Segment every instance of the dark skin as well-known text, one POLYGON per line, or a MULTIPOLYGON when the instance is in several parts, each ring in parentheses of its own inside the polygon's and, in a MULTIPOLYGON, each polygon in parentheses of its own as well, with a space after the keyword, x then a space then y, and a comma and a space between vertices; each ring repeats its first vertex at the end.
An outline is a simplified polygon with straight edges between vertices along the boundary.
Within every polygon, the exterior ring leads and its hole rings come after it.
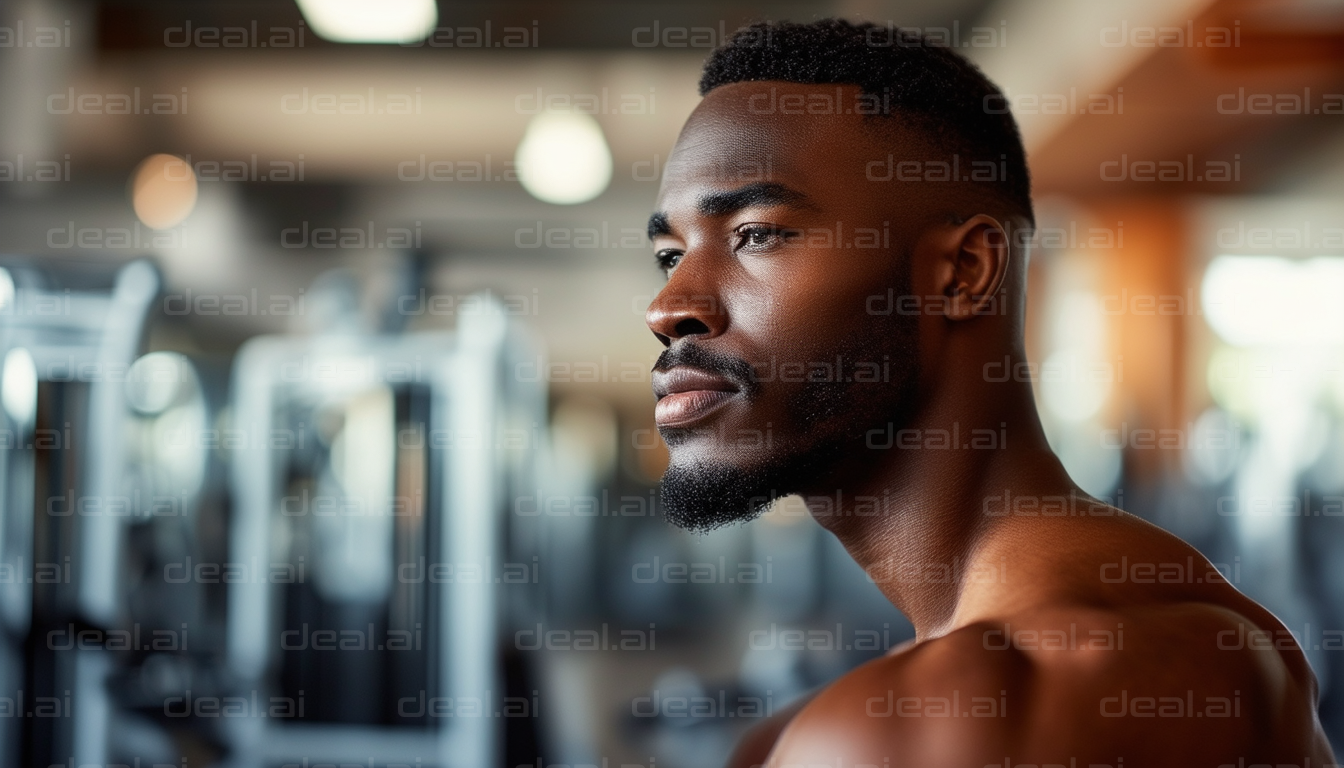
MULTIPOLYGON (((938 298, 917 314, 917 380, 896 429, 1006 433, 1006 444, 994 450, 873 450, 858 439, 836 460, 801 480, 799 492, 820 524, 833 533, 916 628, 915 640, 859 668, 747 734, 728 765, 983 766, 1013 764, 1176 766, 1330 763, 1334 758, 1316 717, 1316 681, 1295 641, 1270 613, 1238 592, 1194 549, 1153 525, 1089 498, 1073 484, 1044 440, 1029 381, 993 381, 982 373, 986 364, 1025 360, 1022 339, 1026 256, 1006 235, 1028 223, 1010 203, 970 183, 873 183, 869 166, 874 159, 933 159, 940 156, 916 128, 854 114, 762 114, 759 94, 834 94, 837 87, 761 82, 724 85, 710 92, 690 118, 668 163, 654 221, 654 249, 668 271, 668 282, 649 308, 646 322, 664 345, 692 344, 751 361, 826 361, 875 322, 864 307, 894 284, 894 264, 910 259, 910 288, 916 296, 938 298), (848 231, 889 228, 882 247, 846 247, 846 240, 779 235, 835 229, 838 221, 848 231), (878 513, 855 513, 859 498, 877 499, 878 513)), ((698 408, 685 394, 679 407, 659 405, 660 428, 701 429, 671 445, 673 461, 745 464, 772 460, 769 451, 730 438, 768 423, 785 445, 825 426, 797 427, 787 406, 801 384, 768 382, 753 399, 720 393, 698 408)))

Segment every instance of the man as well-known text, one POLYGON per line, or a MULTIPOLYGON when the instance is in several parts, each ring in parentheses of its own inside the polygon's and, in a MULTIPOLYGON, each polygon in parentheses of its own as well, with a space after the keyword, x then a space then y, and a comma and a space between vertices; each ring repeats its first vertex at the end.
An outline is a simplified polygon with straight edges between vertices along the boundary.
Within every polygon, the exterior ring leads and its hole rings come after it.
POLYGON ((662 486, 666 514, 685 528, 704 530, 755 516, 779 495, 796 494, 915 625, 914 641, 856 670, 748 734, 729 763, 741 766, 1178 766, 1325 765, 1334 759, 1315 714, 1316 682, 1299 648, 1274 616, 1230 586, 1200 554, 1173 536, 1078 491, 1047 445, 1027 382, 986 375, 987 364, 1022 361, 1027 240, 1034 221, 1024 151, 1001 94, 976 68, 948 50, 882 27, 824 21, 811 24, 761 24, 743 30, 708 59, 700 86, 703 100, 686 124, 669 160, 649 233, 668 282, 647 311, 647 324, 666 348, 655 367, 656 421, 672 455, 662 486), (929 566, 952 567, 951 581, 920 579, 929 566))

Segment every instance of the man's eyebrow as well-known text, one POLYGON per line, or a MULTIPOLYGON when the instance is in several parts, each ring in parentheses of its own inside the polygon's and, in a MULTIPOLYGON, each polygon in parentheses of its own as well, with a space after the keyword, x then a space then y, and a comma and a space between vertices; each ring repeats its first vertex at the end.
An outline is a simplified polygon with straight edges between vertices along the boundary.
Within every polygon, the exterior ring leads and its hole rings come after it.
POLYGON ((802 192, 779 183, 769 182, 756 182, 734 190, 708 193, 700 197, 697 203, 698 212, 706 216, 725 216, 751 206, 786 205, 796 207, 812 207, 809 198, 802 192))
POLYGON ((658 236, 665 236, 671 234, 671 228, 666 214, 662 212, 654 212, 649 218, 647 225, 647 236, 651 240, 658 236))
MULTIPOLYGON (((752 206, 786 205, 796 207, 814 207, 807 196, 802 192, 779 183, 757 182, 733 190, 708 193, 700 197, 697 203, 698 213, 707 216, 724 216, 752 206)), ((672 234, 667 214, 663 212, 655 212, 648 218, 647 235, 649 239, 672 234)))

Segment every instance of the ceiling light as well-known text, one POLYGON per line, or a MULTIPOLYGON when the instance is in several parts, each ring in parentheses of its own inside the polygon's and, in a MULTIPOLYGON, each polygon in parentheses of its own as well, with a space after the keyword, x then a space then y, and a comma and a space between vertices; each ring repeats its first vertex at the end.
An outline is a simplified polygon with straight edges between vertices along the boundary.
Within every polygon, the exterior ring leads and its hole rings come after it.
POLYGON ((435 0, 296 0, 306 21, 319 36, 332 42, 349 43, 412 43, 428 37, 433 31, 438 20, 435 0))
POLYGON ((515 161, 520 181, 526 190, 541 201, 557 204, 575 204, 589 201, 603 192, 610 182, 612 171, 612 158, 600 126, 590 115, 576 112, 547 112, 533 117, 517 150, 515 161))

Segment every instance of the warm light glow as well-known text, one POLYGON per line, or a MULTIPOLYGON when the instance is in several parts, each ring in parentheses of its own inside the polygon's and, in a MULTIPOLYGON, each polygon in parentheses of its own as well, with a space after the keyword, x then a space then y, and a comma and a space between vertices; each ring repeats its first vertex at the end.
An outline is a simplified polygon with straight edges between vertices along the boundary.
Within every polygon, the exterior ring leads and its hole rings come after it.
POLYGON ((520 181, 529 193, 543 201, 556 204, 575 204, 589 201, 603 192, 609 184, 612 173, 612 157, 600 126, 591 116, 581 113, 547 112, 533 118, 518 148, 515 159, 520 181))
POLYGON ((137 216, 144 225, 156 229, 168 229, 180 223, 192 212, 197 199, 197 182, 191 166, 181 158, 166 154, 155 154, 143 161, 134 173, 132 183, 132 203, 137 216))
POLYGON ((1222 255, 1211 262, 1203 278, 1201 296, 1204 312, 1210 326, 1225 342, 1237 346, 1344 345, 1344 305, 1338 298, 1344 291, 1344 259, 1336 257, 1319 257, 1303 260, 1264 256, 1234 256, 1222 255))
POLYGON ((438 19, 435 0, 298 0, 298 5, 306 21, 318 35, 329 41, 345 43, 409 43, 424 39, 433 32, 438 19))

